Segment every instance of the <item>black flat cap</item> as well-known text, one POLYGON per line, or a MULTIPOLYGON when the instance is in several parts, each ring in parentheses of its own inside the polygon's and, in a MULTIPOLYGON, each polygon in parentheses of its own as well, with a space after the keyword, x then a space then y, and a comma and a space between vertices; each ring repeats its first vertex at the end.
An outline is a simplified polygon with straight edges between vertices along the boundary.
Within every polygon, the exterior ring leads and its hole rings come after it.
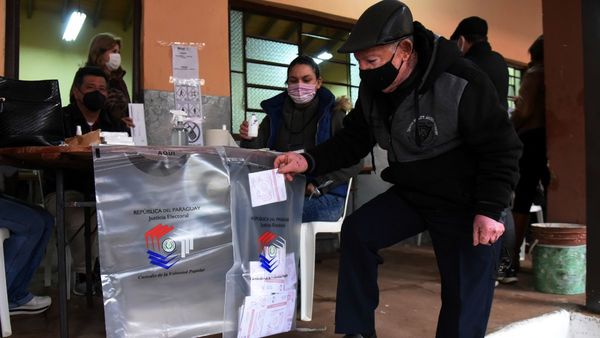
POLYGON ((487 22, 483 19, 477 16, 473 16, 464 19, 460 22, 455 31, 451 36, 450 40, 457 40, 461 36, 474 35, 483 36, 483 37, 487 36, 488 29, 487 22))
POLYGON ((402 2, 395 0, 383 0, 369 7, 359 18, 357 22, 354 26, 348 39, 337 51, 341 53, 350 53, 366 49, 375 46, 388 44, 410 35, 413 33, 413 19, 409 8, 402 2))

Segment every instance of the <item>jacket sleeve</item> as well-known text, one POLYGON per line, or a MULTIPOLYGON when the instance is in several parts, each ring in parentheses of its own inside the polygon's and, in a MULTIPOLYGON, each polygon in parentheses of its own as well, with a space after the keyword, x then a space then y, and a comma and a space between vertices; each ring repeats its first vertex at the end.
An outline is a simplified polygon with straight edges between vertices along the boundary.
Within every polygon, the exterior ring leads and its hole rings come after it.
MULTIPOLYGON (((362 158, 359 162, 351 166, 342 168, 318 177, 316 178, 317 187, 330 180, 334 182, 321 190, 321 192, 325 193, 335 187, 345 183, 352 177, 356 176, 363 168, 363 162, 362 158)), ((342 130, 344 117, 346 116, 345 112, 340 110, 334 110, 332 118, 332 131, 333 135, 337 134, 338 132, 342 130)))
POLYGON ((523 78, 518 97, 516 98, 515 109, 511 115, 511 119, 516 130, 519 130, 528 120, 532 118, 535 109, 534 106, 536 104, 535 99, 539 94, 539 92, 544 84, 539 82, 544 80, 536 74, 528 71, 523 78))
POLYGON ((459 131, 466 145, 474 155, 476 163, 476 178, 474 190, 475 204, 475 213, 499 220, 502 211, 509 206, 513 191, 519 177, 518 170, 518 163, 522 150, 522 145, 508 118, 507 113, 502 109, 494 92, 493 84, 482 76, 474 76, 465 88, 459 106, 459 131))
POLYGON ((314 148, 306 151, 305 156, 309 164, 309 174, 320 175, 331 172, 338 169, 352 166, 358 163, 368 154, 375 144, 374 138, 372 137, 369 126, 364 117, 359 98, 356 104, 356 107, 344 118, 343 123, 344 127, 340 130, 330 139, 314 148))

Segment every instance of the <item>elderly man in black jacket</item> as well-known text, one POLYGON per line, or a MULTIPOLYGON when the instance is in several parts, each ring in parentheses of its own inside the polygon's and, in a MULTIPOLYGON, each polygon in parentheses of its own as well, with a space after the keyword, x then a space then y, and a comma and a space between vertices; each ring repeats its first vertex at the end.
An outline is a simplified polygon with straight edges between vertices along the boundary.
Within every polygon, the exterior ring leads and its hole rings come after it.
POLYGON ((409 8, 400 1, 384 0, 368 8, 360 17, 340 52, 353 53, 359 62, 361 81, 357 106, 344 120, 344 128, 326 142, 302 154, 286 153, 276 157, 274 165, 291 180, 294 174, 305 172, 317 175, 354 164, 367 155, 376 143, 387 150, 389 165, 381 174, 383 179, 394 184, 392 188, 376 197, 346 218, 341 232, 341 250, 336 310, 336 332, 351 337, 376 337, 374 318, 379 299, 377 283, 377 266, 383 262, 377 251, 426 230, 430 232, 441 277, 442 289, 442 305, 438 320, 437 337, 484 337, 494 292, 494 279, 499 247, 497 241, 504 231, 501 215, 508 205, 518 176, 518 162, 522 146, 508 119, 506 112, 500 105, 493 85, 487 76, 472 63, 461 57, 456 44, 434 34, 417 22, 413 22, 409 8))

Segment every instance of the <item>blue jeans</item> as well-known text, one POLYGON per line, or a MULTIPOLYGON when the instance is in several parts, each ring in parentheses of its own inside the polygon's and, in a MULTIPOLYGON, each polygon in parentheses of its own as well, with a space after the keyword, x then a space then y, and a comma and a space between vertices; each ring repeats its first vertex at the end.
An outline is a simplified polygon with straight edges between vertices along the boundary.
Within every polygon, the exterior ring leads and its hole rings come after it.
POLYGON ((345 197, 342 197, 330 194, 325 194, 317 198, 314 197, 310 199, 305 196, 302 219, 302 222, 323 221, 336 221, 341 217, 345 201, 345 197))
POLYGON ((38 207, 30 206, 12 198, 0 195, 0 226, 9 229, 10 237, 4 242, 4 253, 9 307, 13 308, 25 304, 34 297, 28 290, 31 281, 44 256, 47 244, 49 240, 54 222, 53 217, 46 211, 38 207))

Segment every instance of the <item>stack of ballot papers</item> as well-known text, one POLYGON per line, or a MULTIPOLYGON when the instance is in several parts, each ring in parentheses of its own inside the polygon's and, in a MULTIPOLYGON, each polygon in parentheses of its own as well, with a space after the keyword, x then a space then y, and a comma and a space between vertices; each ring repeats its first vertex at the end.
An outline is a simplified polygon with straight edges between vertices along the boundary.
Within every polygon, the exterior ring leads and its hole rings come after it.
POLYGON ((254 338, 263 337, 289 331, 291 330, 294 318, 296 299, 296 292, 297 277, 294 253, 285 254, 285 243, 277 248, 277 257, 285 257, 285 262, 265 261, 250 261, 250 296, 246 296, 239 312, 238 338, 254 338))
POLYGON ((103 144, 114 145, 135 145, 132 137, 129 137, 128 132, 109 132, 103 131, 99 134, 103 144))

